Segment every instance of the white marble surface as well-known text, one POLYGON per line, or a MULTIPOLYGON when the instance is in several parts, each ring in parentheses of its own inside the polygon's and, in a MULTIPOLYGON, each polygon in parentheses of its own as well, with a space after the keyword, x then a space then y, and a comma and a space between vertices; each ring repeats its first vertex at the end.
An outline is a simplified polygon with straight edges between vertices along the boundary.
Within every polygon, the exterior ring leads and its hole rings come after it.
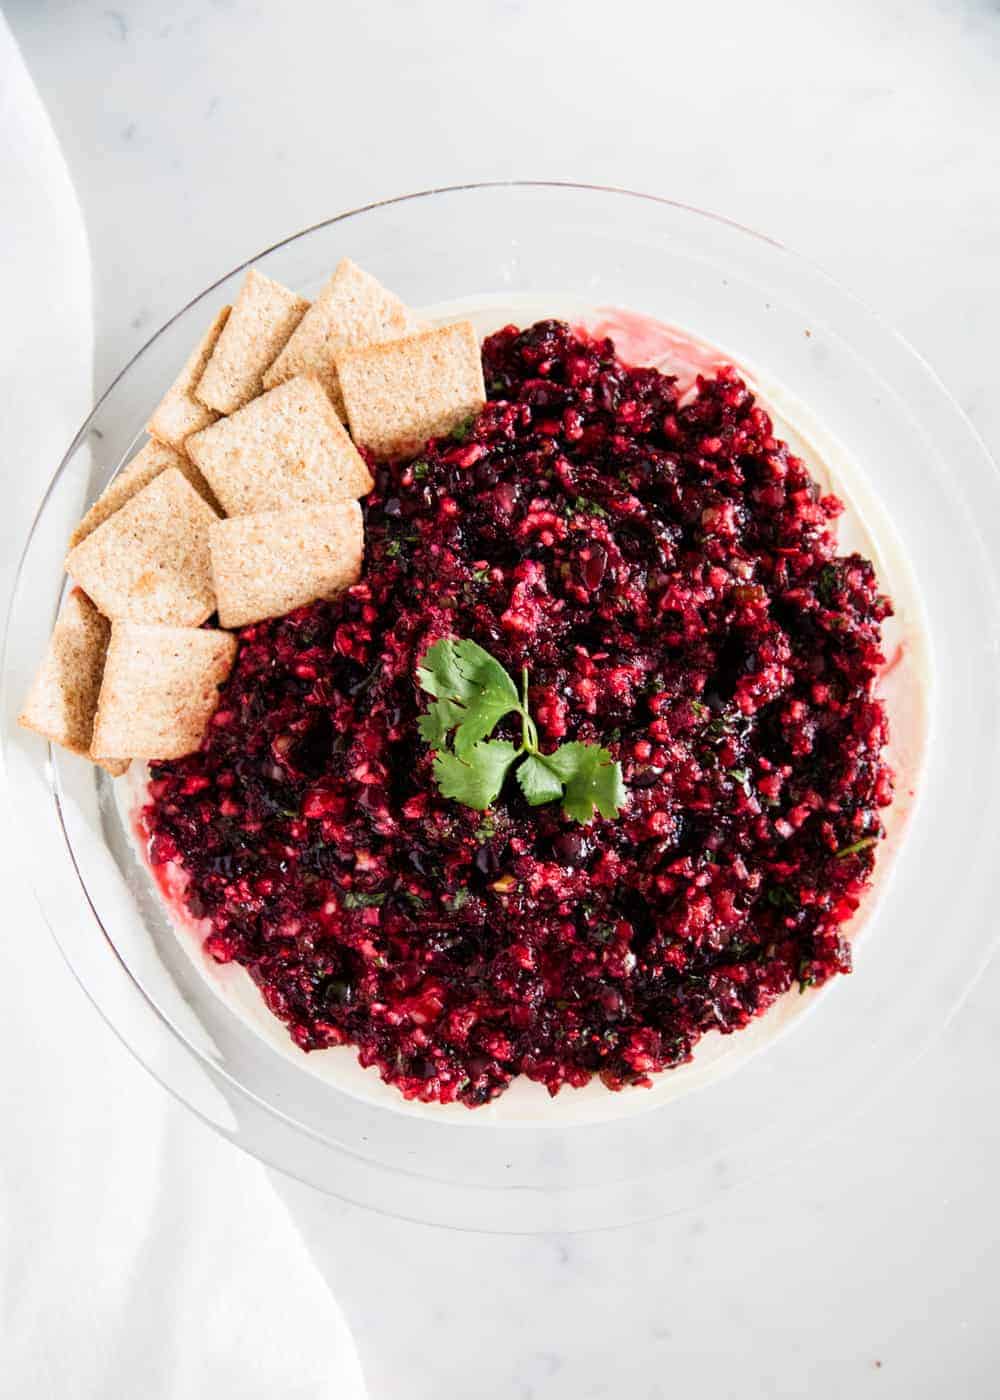
MULTIPOLYGON (((61 135, 90 228, 98 302, 98 379, 103 383, 175 307, 221 272, 282 235, 346 207, 428 184, 511 176, 580 178, 648 189, 727 214, 799 248, 881 310, 935 364, 996 452, 1000 444, 995 325, 1000 317, 1000 8, 994 0, 843 0, 839 6, 721 0, 711 5, 575 0, 284 0, 9 0, 6 10, 61 135)), ((708 1396, 919 1397, 996 1395, 997 1204, 1000 968, 993 966, 932 1053, 868 1111, 762 1183, 720 1194, 712 1210, 610 1235, 522 1240, 450 1235, 371 1216, 279 1183, 356 1329, 375 1400, 708 1396)))

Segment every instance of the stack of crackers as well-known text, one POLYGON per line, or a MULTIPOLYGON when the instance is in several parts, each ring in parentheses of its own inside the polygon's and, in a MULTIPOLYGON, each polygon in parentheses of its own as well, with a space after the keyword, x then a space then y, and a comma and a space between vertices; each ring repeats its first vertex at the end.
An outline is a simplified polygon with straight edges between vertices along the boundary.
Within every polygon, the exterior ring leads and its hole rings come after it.
POLYGON ((237 638, 229 631, 338 594, 361 576, 364 526, 359 501, 374 486, 361 446, 378 459, 411 456, 431 436, 449 432, 486 402, 478 341, 468 321, 421 330, 403 301, 345 258, 312 304, 251 267, 233 306, 220 310, 147 423, 150 440, 114 478, 72 534, 66 568, 73 581, 19 723, 120 775, 132 759, 173 759, 198 749, 236 655, 237 638))

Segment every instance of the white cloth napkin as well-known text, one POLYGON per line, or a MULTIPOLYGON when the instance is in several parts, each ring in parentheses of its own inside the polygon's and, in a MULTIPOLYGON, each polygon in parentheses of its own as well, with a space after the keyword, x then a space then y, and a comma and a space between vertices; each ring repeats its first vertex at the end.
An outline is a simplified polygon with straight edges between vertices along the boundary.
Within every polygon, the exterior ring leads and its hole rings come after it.
MULTIPOLYGON (((365 1392, 357 1356, 344 1320, 263 1170, 187 1115, 134 1063, 77 989, 12 865, 6 801, 0 829, 0 1205, 0 1396, 7 1400, 201 1400, 207 1396, 295 1400, 361 1400, 365 1392)), ((83 222, 57 142, 9 32, 0 16, 0 497, 0 594, 5 612, 16 557, 48 478, 89 406, 93 333, 89 257, 83 222)))

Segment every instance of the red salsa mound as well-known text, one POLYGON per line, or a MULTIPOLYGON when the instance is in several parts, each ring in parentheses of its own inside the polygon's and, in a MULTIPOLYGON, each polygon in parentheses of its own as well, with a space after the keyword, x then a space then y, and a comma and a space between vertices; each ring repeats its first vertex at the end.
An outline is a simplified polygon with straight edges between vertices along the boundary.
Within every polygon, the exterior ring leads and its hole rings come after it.
POLYGON ((610 340, 590 340, 553 320, 522 330, 508 326, 484 342, 488 404, 461 432, 429 442, 417 460, 372 465, 377 487, 364 503, 367 545, 363 579, 342 596, 242 630, 236 663, 200 752, 154 766, 145 818, 153 864, 181 867, 190 915, 207 921, 206 948, 217 961, 241 963, 303 1051, 348 1044, 407 1098, 482 1106, 523 1074, 555 1091, 599 1077, 609 1089, 649 1084, 652 1073, 684 1063, 705 1031, 737 1031, 795 985, 813 986, 851 967, 843 929, 870 879, 892 783, 883 755, 888 722, 875 691, 882 621, 892 612, 867 559, 837 556, 833 526, 842 504, 822 492, 731 367, 681 397, 671 376, 621 363, 610 340), (492 809, 479 813, 440 796, 416 722, 427 701, 414 680, 417 661, 443 636, 472 637, 517 676, 525 664, 543 751, 571 738, 605 745, 622 764, 628 802, 618 819, 576 824, 555 804, 530 808, 512 781, 492 809))

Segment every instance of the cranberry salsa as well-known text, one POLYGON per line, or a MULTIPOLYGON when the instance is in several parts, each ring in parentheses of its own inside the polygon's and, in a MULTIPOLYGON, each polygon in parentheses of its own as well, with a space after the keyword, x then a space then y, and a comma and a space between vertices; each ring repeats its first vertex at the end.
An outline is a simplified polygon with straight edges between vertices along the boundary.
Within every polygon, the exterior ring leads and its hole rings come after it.
MULTIPOLYGON (((652 1073, 685 1063, 706 1030, 737 1031, 791 988, 817 985, 852 965, 844 928, 870 880, 893 781, 883 756, 888 722, 874 685, 881 665, 880 624, 892 612, 867 559, 837 556, 834 525, 842 504, 822 492, 733 368, 724 368, 681 397, 671 376, 621 363, 613 345, 548 321, 494 333, 482 348, 489 403, 462 431, 428 442, 416 460, 371 464, 377 487, 367 499, 365 573, 344 595, 241 630, 237 660, 200 752, 153 766, 145 820, 153 865, 180 866, 189 914, 207 921, 206 949, 217 961, 241 963, 303 1051, 348 1044, 408 1099, 485 1105, 522 1074, 555 1092, 599 1077, 609 1089, 649 1084, 652 1073), (417 729, 429 701, 415 677, 429 646, 446 637, 473 639, 517 679, 528 668, 528 698, 542 754, 573 740, 603 746, 620 765, 625 800, 618 817, 573 821, 558 802, 532 807, 512 779, 484 812, 445 798, 434 779, 434 753, 417 729)), ((496 738, 519 741, 522 721, 514 714, 498 722, 496 738)))

